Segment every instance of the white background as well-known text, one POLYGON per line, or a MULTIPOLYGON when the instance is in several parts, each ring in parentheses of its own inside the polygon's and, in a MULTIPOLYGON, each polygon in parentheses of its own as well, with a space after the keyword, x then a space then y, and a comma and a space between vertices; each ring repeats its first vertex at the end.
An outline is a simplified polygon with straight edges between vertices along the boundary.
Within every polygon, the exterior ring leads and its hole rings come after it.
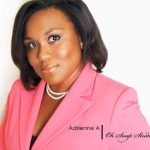
MULTIPOLYGON (((104 70, 104 74, 114 79, 127 85, 135 88, 138 94, 140 107, 142 112, 150 125, 150 96, 149 92, 150 76, 150 68, 148 64, 150 64, 149 53, 150 55, 150 11, 150 7, 149 0, 88 0, 84 0, 86 4, 87 4, 97 23, 101 32, 104 42, 107 48, 109 53, 109 57, 108 62, 104 70)), ((24 0, 1 0, 0 5, 0 123, 3 117, 3 115, 8 93, 12 84, 15 79, 19 77, 19 73, 17 69, 12 62, 11 57, 10 50, 13 21, 17 10, 24 0)))

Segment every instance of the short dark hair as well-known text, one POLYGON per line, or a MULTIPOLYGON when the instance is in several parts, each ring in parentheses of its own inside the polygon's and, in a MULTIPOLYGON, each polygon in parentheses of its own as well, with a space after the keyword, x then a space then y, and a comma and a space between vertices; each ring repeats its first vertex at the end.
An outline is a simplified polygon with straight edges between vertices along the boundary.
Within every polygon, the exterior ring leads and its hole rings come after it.
POLYGON ((23 4, 21 8, 19 10, 16 16, 14 23, 12 38, 11 45, 11 53, 13 61, 20 71, 20 77, 22 81, 24 86, 27 90, 31 90, 34 89, 41 79, 35 72, 31 65, 29 63, 27 57, 27 51, 23 41, 24 41, 25 29, 25 25, 30 16, 36 12, 43 9, 51 7, 58 9, 62 11, 67 15, 74 25, 75 29, 81 40, 83 42, 82 59, 84 63, 88 61, 89 61, 97 67, 97 72, 102 72, 102 70, 106 64, 108 55, 107 50, 104 44, 100 34, 99 30, 95 21, 88 8, 85 3, 81 0, 32 0, 23 4))

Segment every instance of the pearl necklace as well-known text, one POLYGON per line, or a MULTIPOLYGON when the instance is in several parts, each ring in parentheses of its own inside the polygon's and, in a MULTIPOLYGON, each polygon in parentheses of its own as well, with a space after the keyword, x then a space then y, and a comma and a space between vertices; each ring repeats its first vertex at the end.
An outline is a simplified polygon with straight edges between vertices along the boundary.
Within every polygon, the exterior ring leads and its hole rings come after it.
POLYGON ((64 97, 67 93, 68 92, 56 92, 52 91, 49 85, 47 83, 46 86, 46 91, 49 96, 53 99, 55 100, 59 100, 64 97))

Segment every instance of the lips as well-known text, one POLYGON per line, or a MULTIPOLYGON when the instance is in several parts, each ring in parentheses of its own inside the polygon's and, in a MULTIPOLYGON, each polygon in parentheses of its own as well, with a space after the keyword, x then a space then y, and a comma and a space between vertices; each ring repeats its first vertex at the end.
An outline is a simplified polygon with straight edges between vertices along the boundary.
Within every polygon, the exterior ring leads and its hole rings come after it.
POLYGON ((58 65, 46 65, 46 66, 41 68, 41 71, 44 73, 49 73, 53 72, 57 69, 58 65))

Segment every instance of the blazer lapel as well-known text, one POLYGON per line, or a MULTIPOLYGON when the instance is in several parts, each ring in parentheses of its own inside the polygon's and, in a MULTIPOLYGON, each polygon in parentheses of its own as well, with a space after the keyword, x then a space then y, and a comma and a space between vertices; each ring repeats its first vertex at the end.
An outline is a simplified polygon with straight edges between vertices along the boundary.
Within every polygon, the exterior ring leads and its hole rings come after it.
MULTIPOLYGON (((32 150, 41 149, 47 144, 59 134, 66 128, 68 127, 70 123, 71 123, 76 119, 82 115, 85 111, 91 107, 93 103, 92 98, 92 93, 94 85, 96 74, 96 73, 92 68, 90 63, 87 63, 78 78, 68 92, 66 96, 61 103, 55 112, 49 120, 39 135, 35 143, 32 148, 32 150)), ((36 109, 39 109, 39 105, 40 101, 38 97, 37 96, 38 101, 36 104, 36 109)), ((33 129, 33 121, 35 124, 35 119, 30 121, 30 126, 31 124, 33 129)), ((37 117, 37 110, 35 112, 36 116, 35 117, 37 117)), ((40 98, 42 97, 40 96, 39 96, 40 98)), ((30 117, 33 118, 35 118, 34 117, 30 117)), ((29 127, 28 127, 28 128, 32 129, 29 127)))
POLYGON ((31 91, 22 90, 21 92, 20 109, 20 116, 19 120, 20 128, 20 145, 21 149, 29 149, 29 147, 32 135, 33 130, 36 120, 40 106, 44 89, 45 87, 45 82, 41 80, 39 84, 35 90, 31 91))

